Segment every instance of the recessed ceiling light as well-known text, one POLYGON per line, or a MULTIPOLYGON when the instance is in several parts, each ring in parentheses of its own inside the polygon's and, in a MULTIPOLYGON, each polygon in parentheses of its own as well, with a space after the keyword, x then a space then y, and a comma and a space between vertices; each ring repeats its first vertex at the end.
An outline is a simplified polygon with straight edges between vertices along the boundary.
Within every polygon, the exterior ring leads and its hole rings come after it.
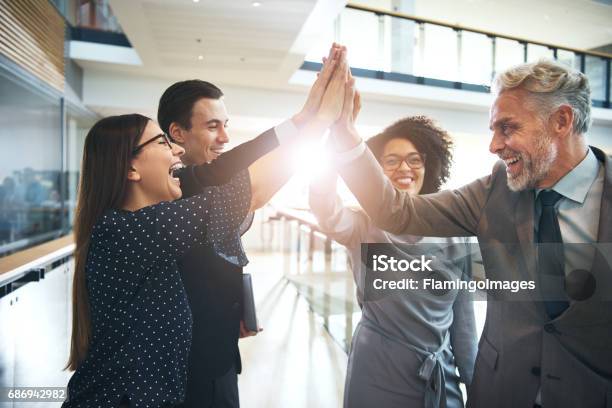
POLYGON ((261 6, 262 3, 258 1, 253 1, 252 4, 253 7, 257 7, 261 6))
POLYGON ((196 58, 201 61, 202 60, 204 59, 203 55, 200 55, 196 58))
POLYGON ((197 3, 201 0, 193 0, 194 3, 197 3))

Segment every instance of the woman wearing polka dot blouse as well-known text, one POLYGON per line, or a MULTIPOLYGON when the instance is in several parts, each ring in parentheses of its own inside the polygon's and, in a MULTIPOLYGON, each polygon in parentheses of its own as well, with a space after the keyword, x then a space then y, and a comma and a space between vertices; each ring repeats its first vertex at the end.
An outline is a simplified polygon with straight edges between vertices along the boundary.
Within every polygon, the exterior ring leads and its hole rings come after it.
MULTIPOLYGON (((73 286, 73 328, 70 357, 67 368, 76 370, 68 385, 68 398, 62 407, 173 407, 185 400, 186 364, 191 342, 191 312, 175 261, 192 246, 206 243, 212 246, 217 254, 235 265, 244 266, 247 262, 239 237, 239 228, 252 204, 250 170, 241 171, 226 185, 206 188, 201 195, 179 200, 182 194, 179 180, 173 173, 182 167, 180 157, 185 151, 166 136, 156 123, 141 115, 131 114, 102 119, 93 126, 85 141, 80 188, 75 223, 75 274, 73 286)), ((328 60, 315 84, 303 111, 312 110, 313 95, 319 99, 307 120, 319 134, 338 117, 342 108, 347 71, 345 50, 340 48, 336 62, 328 60)))
POLYGON ((122 398, 133 407, 154 407, 178 404, 183 398, 186 363, 191 337, 191 315, 174 259, 192 246, 205 241, 211 243, 219 254, 237 265, 245 265, 247 260, 240 245, 238 227, 249 210, 251 197, 248 173, 244 170, 224 186, 208 188, 202 195, 182 200, 179 181, 173 175, 173 171, 181 167, 180 157, 184 152, 183 148, 171 142, 161 131, 156 123, 141 115, 133 114, 102 119, 90 131, 86 140, 79 200, 75 225, 76 245, 76 265, 74 286, 75 322, 70 364, 76 371, 69 384, 69 398, 64 407, 118 407, 122 398))

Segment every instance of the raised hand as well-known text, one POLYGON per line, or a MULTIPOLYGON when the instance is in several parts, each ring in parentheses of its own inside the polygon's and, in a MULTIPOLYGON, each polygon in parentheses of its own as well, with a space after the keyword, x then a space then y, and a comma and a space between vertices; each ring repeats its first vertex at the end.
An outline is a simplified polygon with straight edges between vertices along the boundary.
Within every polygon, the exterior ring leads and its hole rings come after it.
MULTIPOLYGON (((352 116, 348 116, 348 109, 350 109, 350 105, 344 106, 339 120, 334 123, 331 129, 332 133, 340 131, 347 126, 347 122, 352 122, 353 126, 356 121, 358 115, 361 109, 361 95, 359 91, 355 88, 353 97, 352 102, 352 116)), ((348 75, 348 81, 355 81, 349 68, 348 75)), ((345 92, 344 96, 346 101, 346 93, 347 89, 345 87, 345 92)), ((348 82, 346 86, 349 86, 348 82)))
POLYGON ((316 114, 315 120, 321 127, 330 127, 340 116, 344 102, 344 90, 348 76, 348 71, 347 52, 346 47, 341 47, 339 51, 339 60, 338 65, 335 69, 323 96, 319 109, 316 114))
POLYGON ((317 79, 311 88, 305 104, 301 111, 292 118, 292 120, 297 127, 302 127, 315 118, 316 115, 319 110, 323 97, 337 65, 340 55, 341 48, 338 44, 333 43, 328 54, 327 58, 323 58, 323 66, 321 70, 317 75, 317 79))
MULTIPOLYGON (((355 91, 353 101, 352 121, 355 122, 359 113, 361 109, 361 95, 359 91, 355 88, 355 91)), ((350 80, 354 80, 351 72, 349 68, 348 76, 350 80)))
POLYGON ((355 79, 348 73, 349 79, 345 83, 343 95, 343 105, 341 113, 337 121, 333 124, 331 138, 334 145, 337 151, 343 151, 351 149, 360 143, 361 139, 354 125, 355 120, 361 109, 361 101, 360 94, 355 87, 355 79))

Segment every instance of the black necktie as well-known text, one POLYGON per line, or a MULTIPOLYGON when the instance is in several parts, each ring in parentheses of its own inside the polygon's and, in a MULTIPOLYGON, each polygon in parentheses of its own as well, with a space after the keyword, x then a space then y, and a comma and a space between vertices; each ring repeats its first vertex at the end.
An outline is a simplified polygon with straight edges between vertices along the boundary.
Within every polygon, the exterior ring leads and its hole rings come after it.
POLYGON ((540 283, 540 287, 545 305, 546 310, 550 318, 553 319, 557 317, 565 311, 569 305, 564 287, 565 279, 564 265, 565 265, 562 239, 558 221, 557 212, 554 206, 563 196, 554 191, 541 191, 538 196, 542 208, 537 235, 538 251, 538 268, 540 283))

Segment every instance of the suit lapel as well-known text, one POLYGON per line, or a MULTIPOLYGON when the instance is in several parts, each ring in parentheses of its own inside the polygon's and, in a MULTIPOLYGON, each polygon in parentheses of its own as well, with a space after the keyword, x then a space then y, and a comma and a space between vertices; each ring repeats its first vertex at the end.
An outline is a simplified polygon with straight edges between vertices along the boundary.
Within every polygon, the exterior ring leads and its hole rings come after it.
POLYGON ((612 231, 610 227, 610 212, 612 204, 612 162, 606 154, 597 148, 591 147, 598 160, 603 161, 604 165, 604 183, 600 208, 600 214, 597 238, 597 243, 608 243, 612 242, 612 231))
MULTIPOLYGON (((590 146, 599 161, 604 162, 604 183, 599 210, 599 224, 597 228, 597 244, 602 243, 612 242, 612 232, 610 229, 610 208, 612 201, 612 166, 610 160, 605 153, 595 147, 590 146)), ((598 320, 596 316, 603 312, 603 308, 595 309, 591 307, 584 308, 589 303, 577 302, 571 302, 569 308, 556 319, 566 321, 579 320, 583 322, 598 320)), ((596 250, 591 271, 607 271, 603 273, 608 273, 610 267, 605 258, 600 252, 601 248, 596 250)), ((598 286, 607 287, 607 285, 601 285, 602 281, 598 286)))
MULTIPOLYGON (((600 150, 591 146, 591 148, 598 160, 604 162, 604 183, 600 207, 600 216, 598 225, 597 244, 612 242, 612 232, 609 219, 612 203, 612 162, 606 154, 600 150)), ((596 309, 590 308, 578 307, 581 303, 572 302, 569 307, 558 319, 569 320, 579 320, 583 322, 596 320, 593 314, 598 314, 606 319, 606 315, 600 315, 604 312, 603 308, 596 309)), ((601 254, 601 250, 607 250, 604 246, 595 251, 591 272, 600 271, 599 273, 610 273, 610 266, 605 257, 601 254)), ((609 300, 608 293, 599 296, 601 300, 609 300)), ((602 282, 598 286, 605 288, 610 286, 602 282)))
POLYGON ((611 269, 610 263, 602 253, 602 251, 608 251, 607 244, 612 243, 612 230, 610 227, 610 221, 612 202, 612 162, 606 154, 597 148, 591 147, 597 158, 604 163, 604 179, 602 195, 600 206, 600 216, 598 225, 597 244, 601 244, 595 252, 595 256, 592 269, 592 273, 599 275, 598 278, 604 280, 598 286, 602 288, 605 294, 600 293, 599 297, 606 300, 610 299, 607 289, 611 287, 612 277, 610 277, 611 269))

